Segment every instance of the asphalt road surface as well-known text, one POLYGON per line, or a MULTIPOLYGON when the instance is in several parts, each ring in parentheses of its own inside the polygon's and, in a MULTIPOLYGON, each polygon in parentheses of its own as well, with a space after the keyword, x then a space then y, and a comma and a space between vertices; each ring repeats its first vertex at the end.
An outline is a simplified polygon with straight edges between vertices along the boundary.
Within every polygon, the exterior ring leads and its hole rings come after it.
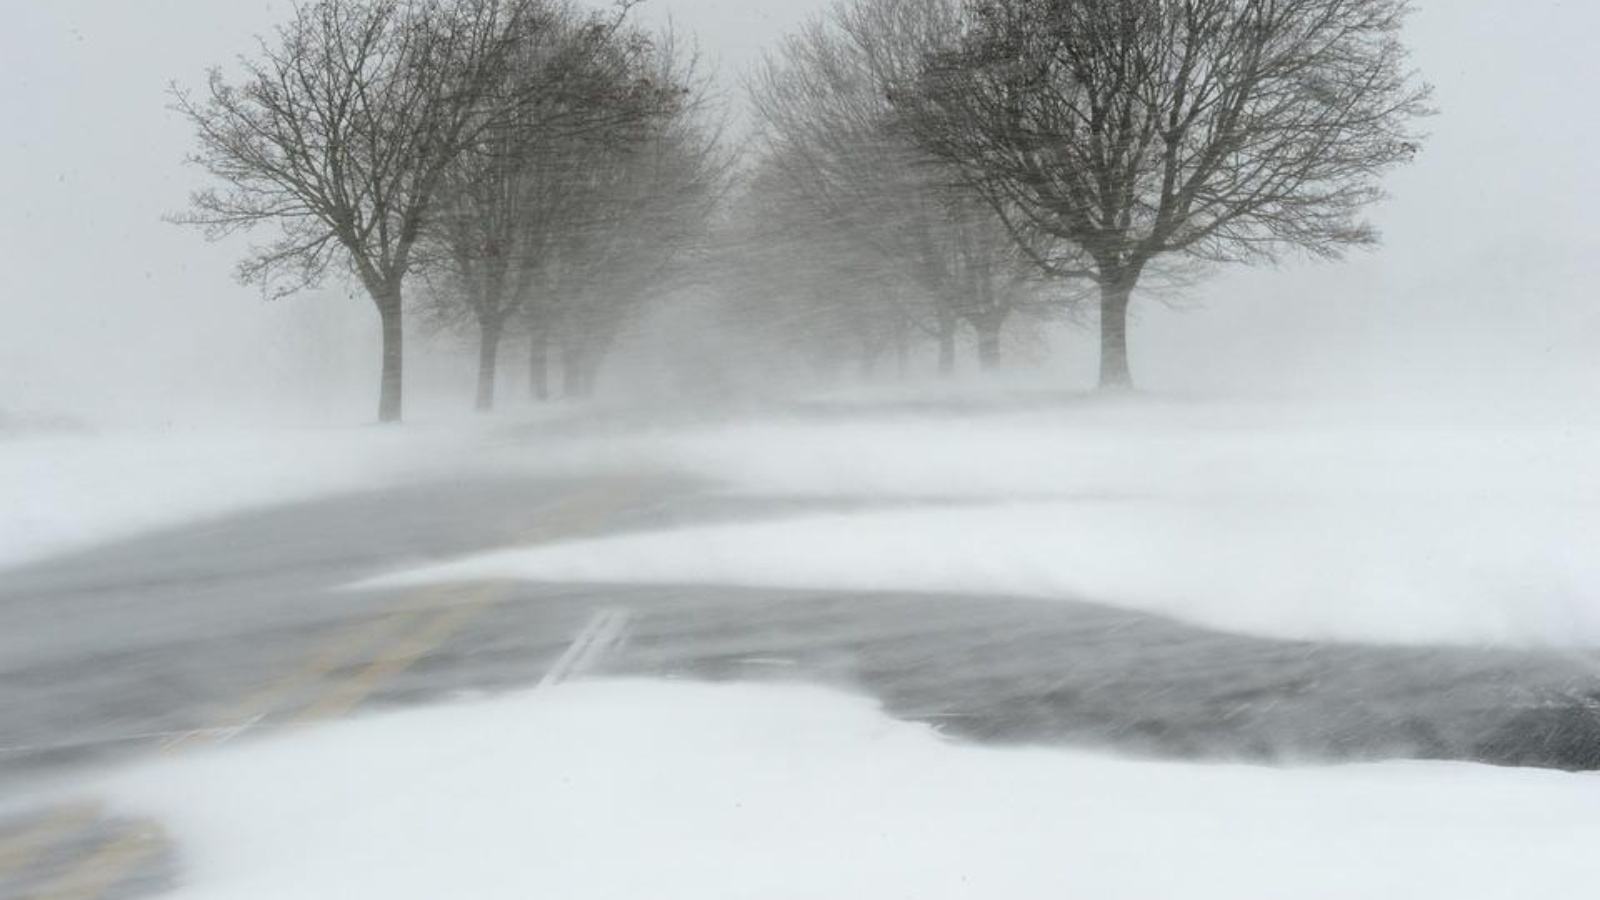
POLYGON ((341 497, 192 525, 0 573, 0 811, 0 900, 155 896, 182 877, 182 865, 155 822, 112 821, 94 807, 30 807, 21 799, 84 772, 300 724, 490 692, 524 689, 554 678, 610 676, 805 681, 871 694, 894 716, 931 723, 956 740, 1108 749, 1156 757, 1308 763, 1424 758, 1575 769, 1600 769, 1600 659, 1552 653, 1317 644, 1244 638, 1094 604, 960 595, 842 594, 798 590, 500 583, 356 592, 337 588, 366 577, 481 550, 693 523, 767 517, 794 511, 795 502, 718 497, 693 484, 642 478, 592 481, 468 480, 341 497))

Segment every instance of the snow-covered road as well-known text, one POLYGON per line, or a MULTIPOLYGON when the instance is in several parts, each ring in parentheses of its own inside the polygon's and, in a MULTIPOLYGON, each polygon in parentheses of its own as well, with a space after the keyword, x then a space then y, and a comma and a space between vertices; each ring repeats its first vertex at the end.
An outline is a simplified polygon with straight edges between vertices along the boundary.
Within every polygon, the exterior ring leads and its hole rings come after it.
POLYGON ((468 435, 410 434, 92 443, 9 452, 27 465, 0 593, 0 896, 32 896, 57 876, 106 876, 119 848, 138 863, 114 881, 196 897, 526 895, 538 888, 572 897, 777 895, 1094 896, 1562 897, 1591 881, 1593 776, 1475 766, 1475 762, 1600 769, 1600 685, 1590 544, 1597 494, 1590 432, 1367 429, 1265 421, 1251 410, 1088 410, 782 416, 754 423, 615 429, 603 424, 502 423, 468 435), (627 640, 584 658, 592 681, 529 694, 604 610, 628 625, 627 640), (53 852, 20 852, 31 830, 87 808, 53 852), (238 725, 224 749, 193 751, 238 725))

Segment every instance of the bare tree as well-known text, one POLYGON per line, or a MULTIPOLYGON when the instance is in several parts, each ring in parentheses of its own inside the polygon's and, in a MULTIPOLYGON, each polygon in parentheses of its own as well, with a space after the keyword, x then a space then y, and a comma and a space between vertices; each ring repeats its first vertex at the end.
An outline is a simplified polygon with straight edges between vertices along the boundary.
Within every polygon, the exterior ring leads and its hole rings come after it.
POLYGON ((928 317, 940 344, 940 369, 947 372, 954 367, 954 340, 958 325, 965 321, 976 333, 981 364, 988 369, 1000 364, 1000 331, 1015 312, 1032 304, 1037 294, 1003 224, 980 196, 965 188, 958 174, 897 131, 890 92, 918 72, 925 57, 944 48, 959 27, 959 7, 955 0, 860 0, 814 20, 786 41, 751 84, 751 97, 760 119, 767 161, 776 176, 787 179, 791 195, 855 239, 877 250, 888 267, 932 302, 928 317))
POLYGON ((223 185, 196 194, 181 222, 203 226, 213 238, 273 223, 281 234, 240 265, 240 277, 279 295, 316 283, 335 262, 345 263, 377 307, 383 340, 379 419, 390 423, 402 417, 404 344, 402 289, 438 189, 450 164, 497 119, 493 104, 523 18, 540 4, 518 0, 320 0, 295 5, 291 20, 251 58, 242 60, 243 77, 235 84, 215 68, 201 96, 174 88, 175 108, 195 126, 200 148, 194 159, 223 185))
POLYGON ((1376 242, 1375 232, 1359 215, 1381 195, 1380 175, 1413 157, 1419 143, 1413 122, 1427 112, 1428 88, 1409 70, 1400 32, 1409 0, 971 0, 959 47, 931 55, 917 78, 897 87, 893 95, 905 126, 923 148, 963 170, 1029 247, 1029 234, 1054 236, 1081 250, 1089 264, 1079 269, 1041 258, 1060 273, 1091 278, 1100 288, 1102 388, 1131 387, 1126 328, 1131 297, 1153 260, 1172 254, 1216 262, 1272 259, 1289 247, 1326 257, 1376 242))
POLYGON ((478 331, 479 359, 477 406, 481 411, 493 408, 500 343, 517 313, 534 303, 549 259, 569 231, 582 227, 589 208, 600 201, 583 173, 595 155, 608 153, 616 143, 640 140, 640 124, 654 117, 670 116, 679 103, 681 86, 640 77, 653 51, 650 42, 619 19, 601 19, 565 4, 548 3, 539 15, 525 15, 501 91, 518 101, 448 168, 439 199, 424 231, 447 289, 429 293, 423 306, 435 322, 456 328, 470 323, 478 331))
POLYGON ((881 253, 809 198, 788 171, 778 166, 770 154, 762 154, 747 174, 718 236, 714 261, 722 317, 740 341, 758 349, 746 356, 776 364, 783 358, 802 365, 802 371, 814 380, 828 381, 846 374, 876 375, 885 355, 893 353, 900 375, 909 372, 909 355, 919 339, 928 336, 927 315, 936 305, 881 253))
POLYGON ((699 262, 712 218, 726 190, 733 157, 721 141, 721 125, 707 101, 709 84, 699 67, 697 55, 666 34, 648 42, 652 52, 638 57, 631 82, 654 86, 665 95, 654 116, 634 120, 605 143, 586 146, 579 165, 568 172, 567 182, 582 198, 539 269, 545 301, 525 308, 537 356, 551 342, 560 350, 564 394, 581 398, 592 394, 602 364, 622 334, 648 301, 665 297, 696 278, 690 271, 699 262))
POLYGON ((420 308, 431 325, 450 330, 473 330, 478 344, 477 408, 482 412, 494 408, 500 347, 522 311, 537 299, 541 270, 539 262, 545 260, 563 228, 573 221, 581 193, 569 175, 569 152, 547 144, 536 150, 503 148, 507 155, 480 158, 472 168, 455 173, 444 189, 446 198, 430 221, 428 231, 433 258, 426 267, 430 289, 421 298, 420 308))

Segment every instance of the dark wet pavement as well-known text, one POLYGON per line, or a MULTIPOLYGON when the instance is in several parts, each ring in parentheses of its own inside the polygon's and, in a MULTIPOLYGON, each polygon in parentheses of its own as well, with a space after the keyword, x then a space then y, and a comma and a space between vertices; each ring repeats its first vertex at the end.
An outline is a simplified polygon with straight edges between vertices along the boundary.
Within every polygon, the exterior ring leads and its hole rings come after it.
MULTIPOLYGON (((341 590, 362 578, 486 549, 696 523, 769 517, 819 505, 714 495, 695 485, 662 479, 561 481, 511 479, 418 485, 250 513, 146 536, 0 573, 0 810, 27 793, 66 783, 84 770, 122 764, 194 741, 239 740, 287 724, 533 687, 602 610, 626 614, 626 637, 595 660, 584 676, 804 681, 872 695, 894 716, 931 723, 952 739, 1112 750, 1146 756, 1284 764, 1419 758, 1600 770, 1600 658, 1540 651, 1308 643, 1242 637, 1085 602, 968 596, 712 587, 508 584, 383 591, 341 590)), ((0 875, 0 897, 28 897, 65 846, 98 847, 104 837, 81 829, 0 875)), ((18 808, 0 820, 0 848, 27 831, 35 812, 18 808)), ((149 861, 120 887, 153 882, 149 861)))

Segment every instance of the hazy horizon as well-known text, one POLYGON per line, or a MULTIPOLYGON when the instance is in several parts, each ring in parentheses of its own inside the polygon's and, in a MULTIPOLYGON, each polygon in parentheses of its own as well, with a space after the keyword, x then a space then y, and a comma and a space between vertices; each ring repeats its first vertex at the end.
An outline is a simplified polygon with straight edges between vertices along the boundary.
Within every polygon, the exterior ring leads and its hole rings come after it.
MULTIPOLYGON (((10 126, 0 146, 0 281, 0 411, 136 423, 280 420, 365 421, 377 354, 369 300, 333 279, 319 292, 270 303, 231 277, 242 243, 213 244, 160 218, 182 207, 201 174, 182 164, 192 145, 187 125, 165 108, 167 84, 200 85, 207 67, 244 52, 285 13, 284 3, 213 4, 194 0, 147 5, 26 0, 0 39, 0 117, 10 126)), ((1588 49, 1600 10, 1563 3, 1451 3, 1423 1, 1408 31, 1416 65, 1438 89, 1430 139, 1414 165, 1388 179, 1392 199, 1371 212, 1385 236, 1384 247, 1337 264, 1291 260, 1277 267, 1223 269, 1193 288, 1179 313, 1145 300, 1132 338, 1135 370, 1146 389, 1231 394, 1349 388, 1364 395, 1437 393, 1592 400, 1599 382, 1600 309, 1589 287, 1600 274, 1600 214, 1590 201, 1598 184, 1586 148, 1594 126, 1565 110, 1572 88, 1600 80, 1600 66, 1588 49), (1486 66, 1484 46, 1499 50, 1486 66)), ((731 102, 740 104, 739 78, 785 31, 827 2, 648 0, 639 15, 696 36, 731 102)), ((414 353, 411 360, 418 393, 470 391, 467 353, 414 353)), ((1042 377, 1066 387, 1087 387, 1094 363, 1092 341, 1084 333, 1063 333, 1042 377)))
POLYGON ((1471 900, 1587 897, 1600 826, 1600 195, 1589 146, 1600 125, 1574 98, 1600 80, 1600 5, 1551 0, 841 0, 853 18, 805 33, 743 97, 741 79, 830 0, 644 0, 635 15, 680 43, 604 28, 557 0, 13 0, 0 44, 0 634, 0 898, 366 898, 912 896, 925 900, 1385 898, 1471 900), (1365 212, 1385 240, 1346 259, 1195 270, 1177 252, 1244 253, 1282 240, 1327 253, 1368 236, 1351 211, 1388 192, 1365 212), (331 266, 320 288, 274 301, 234 278, 241 258, 285 279, 331 266), (722 135, 680 75, 692 37, 732 126, 722 135), (216 244, 171 218, 272 224, 216 244), (1084 264, 1072 283, 1046 281, 1040 254, 1084 264))

